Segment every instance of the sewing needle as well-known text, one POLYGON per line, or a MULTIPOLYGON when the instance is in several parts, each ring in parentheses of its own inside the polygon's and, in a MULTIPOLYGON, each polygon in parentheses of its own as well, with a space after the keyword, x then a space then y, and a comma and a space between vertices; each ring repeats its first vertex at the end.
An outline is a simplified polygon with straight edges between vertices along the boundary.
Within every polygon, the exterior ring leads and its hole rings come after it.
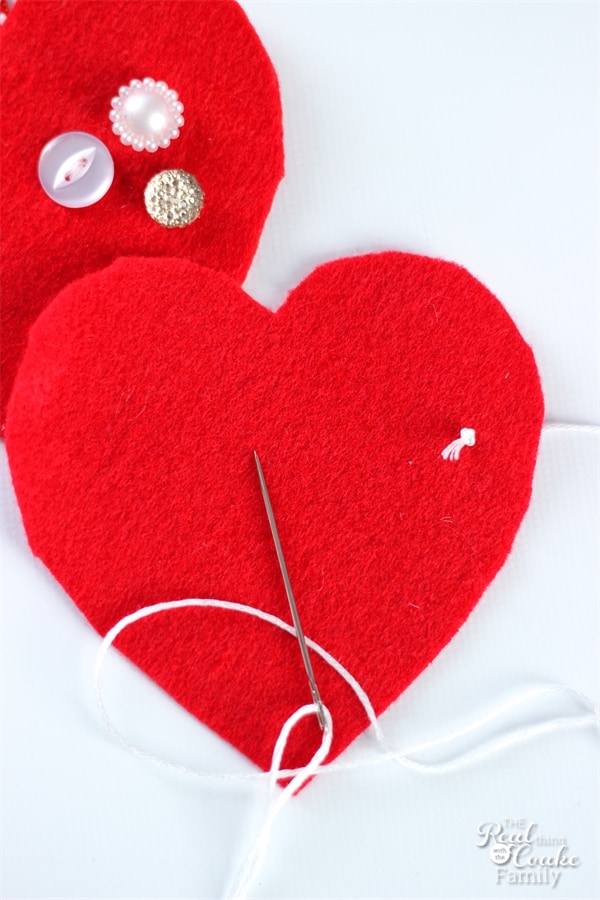
POLYGON ((286 564, 264 475, 258 454, 254 450, 254 456, 264 503, 287 596, 290 606, 295 629, 308 679, 312 697, 317 709, 317 716, 322 729, 326 729, 326 722, 323 704, 317 686, 305 639, 286 564))

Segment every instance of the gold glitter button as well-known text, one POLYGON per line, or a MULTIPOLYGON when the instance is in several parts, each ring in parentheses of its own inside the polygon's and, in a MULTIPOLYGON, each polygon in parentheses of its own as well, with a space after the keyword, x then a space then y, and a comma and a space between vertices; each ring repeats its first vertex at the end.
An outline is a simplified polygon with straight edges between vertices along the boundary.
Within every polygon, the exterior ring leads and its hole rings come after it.
POLYGON ((191 223, 199 216, 204 200, 204 194, 198 182, 194 176, 184 170, 178 169, 162 170, 150 180, 145 188, 144 197, 146 209, 150 216, 158 223, 168 228, 183 227, 191 223))

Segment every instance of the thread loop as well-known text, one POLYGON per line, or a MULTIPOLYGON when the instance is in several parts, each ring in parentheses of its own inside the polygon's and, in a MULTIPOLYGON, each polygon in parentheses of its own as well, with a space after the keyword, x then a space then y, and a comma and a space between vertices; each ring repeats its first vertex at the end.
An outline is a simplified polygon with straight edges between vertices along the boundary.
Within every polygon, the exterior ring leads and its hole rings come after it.
POLYGON ((317 643, 306 637, 306 644, 326 661, 350 686, 361 703, 377 739, 384 752, 374 759, 363 759, 353 763, 325 763, 332 744, 333 724, 331 715, 324 703, 321 710, 325 717, 320 746, 306 766, 289 770, 281 768, 284 751, 293 728, 304 718, 310 715, 319 716, 319 707, 315 704, 304 706, 295 711, 284 724, 275 745, 269 772, 240 775, 201 773, 142 751, 121 734, 110 719, 101 693, 101 671, 107 652, 120 633, 127 627, 145 618, 164 612, 193 607, 208 607, 240 612, 259 618, 295 636, 294 627, 275 616, 260 609, 243 604, 215 599, 189 599, 160 603, 145 607, 121 619, 104 637, 97 656, 95 670, 95 686, 96 698, 102 718, 113 736, 131 752, 154 763, 178 771, 214 779, 242 781, 269 778, 269 804, 261 827, 227 895, 227 900, 245 900, 263 864, 274 822, 291 797, 301 789, 314 775, 393 761, 406 768, 419 772, 442 773, 483 757, 492 752, 552 730, 600 723, 599 711, 588 697, 564 685, 548 684, 523 692, 462 728, 453 729, 450 733, 399 751, 391 747, 380 726, 368 695, 348 670, 317 643), (450 761, 439 763, 427 763, 413 759, 413 755, 444 744, 474 731, 524 702, 552 692, 564 692, 575 696, 588 711, 580 716, 554 718, 521 728, 482 744, 450 761), (278 783, 284 777, 292 780, 278 793, 278 783))

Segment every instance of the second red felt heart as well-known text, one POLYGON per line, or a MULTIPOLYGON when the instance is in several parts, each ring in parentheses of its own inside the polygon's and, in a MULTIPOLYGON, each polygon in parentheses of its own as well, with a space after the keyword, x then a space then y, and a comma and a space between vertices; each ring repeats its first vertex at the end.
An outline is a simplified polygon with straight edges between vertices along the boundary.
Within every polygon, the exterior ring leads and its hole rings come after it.
POLYGON ((277 74, 242 8, 231 0, 151 0, 114 0, 102 4, 94 0, 19 0, 1 31, 2 57, 2 121, 0 198, 2 209, 2 351, 1 422, 31 324, 60 289, 75 279, 104 267, 120 255, 179 256, 225 272, 241 283, 249 268, 283 168, 282 124, 277 74), (104 142, 114 159, 115 177, 109 192, 95 205, 71 210, 52 201, 43 191, 36 172, 41 149, 56 136, 69 131, 87 132, 104 142), (185 125, 167 149, 138 153, 120 142, 109 120, 112 99, 131 79, 163 79, 183 100, 185 125), (200 219, 185 228, 164 228, 149 217, 144 206, 144 190, 150 179, 163 169, 183 169, 198 179, 206 197, 200 219))
MULTIPOLYGON (((506 558, 529 501, 544 405, 533 355, 499 301, 464 269, 446 262, 400 253, 385 253, 323 265, 293 291, 277 314, 260 307, 228 277, 181 260, 127 259, 67 287, 35 322, 9 407, 7 445, 13 479, 31 546, 102 635, 124 615, 153 602, 190 597, 212 597, 248 603, 290 620, 251 452, 261 454, 305 631, 358 678, 379 714, 401 693, 456 633, 506 558), (451 460, 441 455, 463 428, 474 429, 477 441, 451 460)), ((182 705, 265 769, 284 720, 310 697, 295 639, 247 617, 216 610, 184 610, 138 623, 121 637, 119 647, 182 705)), ((314 659, 315 676, 334 721, 334 756, 367 726, 364 712, 346 684, 321 659, 314 659)), ((316 736, 307 728, 296 740, 289 763, 305 764, 316 736)))

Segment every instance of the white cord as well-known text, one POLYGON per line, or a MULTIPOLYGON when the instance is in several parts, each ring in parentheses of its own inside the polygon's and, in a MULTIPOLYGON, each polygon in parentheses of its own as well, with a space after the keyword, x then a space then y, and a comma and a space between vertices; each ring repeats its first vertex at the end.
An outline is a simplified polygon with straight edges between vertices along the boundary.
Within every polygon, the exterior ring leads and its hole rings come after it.
MULTIPOLYGON (((368 696, 358 682, 344 666, 316 642, 307 637, 306 644, 330 665, 351 688, 362 705, 378 742, 385 752, 374 759, 366 759, 350 763, 330 763, 317 769, 319 774, 394 761, 407 768, 425 772, 442 772, 454 769, 515 743, 519 743, 545 732, 600 722, 599 711, 589 698, 574 689, 558 684, 546 684, 523 691, 475 720, 468 725, 426 742, 408 746, 399 750, 392 748, 382 730, 368 696), (590 711, 583 716, 555 718, 518 729, 490 741, 447 762, 438 764, 426 763, 410 758, 415 754, 437 747, 470 733, 499 718, 507 712, 535 698, 557 692, 566 693, 577 698, 590 711)), ((269 776, 264 772, 241 774, 203 772, 167 760, 139 749, 117 729, 106 710, 101 691, 101 672, 107 652, 114 641, 125 628, 143 619, 163 612, 192 607, 217 608, 246 614, 265 621, 295 637, 295 631, 292 625, 261 609, 235 602, 212 599, 186 599, 155 604, 141 609, 123 618, 107 633, 98 651, 95 669, 95 694, 102 718, 113 736, 130 751, 144 759, 173 770, 213 780, 240 781, 263 780, 269 776)), ((306 767, 282 770, 277 777, 294 777, 303 773, 306 767)))
POLYGON ((576 432, 600 435, 600 425, 584 424, 557 423, 548 421, 544 423, 542 427, 542 431, 547 432, 557 431, 576 432))
POLYGON ((473 428, 461 428, 460 437, 454 440, 448 445, 444 449, 441 454, 444 459, 454 461, 458 460, 462 449, 467 446, 471 447, 475 445, 476 441, 476 434, 473 428))
POLYGON ((324 706, 326 721, 320 746, 306 766, 290 770, 281 769, 281 763, 290 733, 299 721, 309 715, 318 715, 317 705, 313 704, 300 708, 284 723, 274 749, 270 773, 256 773, 248 775, 201 773, 167 761, 142 751, 123 736, 110 719, 101 692, 101 671, 107 652, 118 635, 127 627, 145 618, 165 612, 192 607, 207 607, 239 612, 259 618, 295 636, 294 628, 274 615, 248 605, 213 599, 188 599, 151 605, 123 618, 107 633, 99 649, 95 669, 95 692, 102 718, 114 736, 130 751, 159 765, 211 779, 244 780, 269 777, 269 803, 263 823, 255 840, 240 868, 227 895, 227 900, 245 900, 263 864, 274 822, 285 805, 314 775, 394 761, 405 767, 422 772, 445 772, 480 758, 492 752, 551 730, 576 727, 599 722, 598 711, 586 695, 562 685, 550 684, 530 689, 498 706, 466 726, 456 729, 445 735, 397 751, 392 748, 383 734, 368 696, 353 676, 332 656, 312 640, 306 639, 308 646, 330 664, 352 689, 361 703, 378 740, 385 752, 375 759, 362 759, 350 764, 331 763, 323 765, 331 748, 333 725, 329 710, 324 706), (556 718, 515 730, 444 763, 430 764, 417 761, 410 756, 444 744, 470 733, 491 722, 522 703, 553 692, 565 692, 577 697, 590 712, 581 716, 556 718), (283 778, 292 778, 283 790, 277 793, 277 782, 283 778))
MULTIPOLYGON (((268 622, 295 637, 295 628, 270 613, 244 604, 213 599, 187 599, 155 604, 141 609, 121 619, 105 636, 99 649, 95 669, 95 690, 97 702, 104 722, 119 742, 136 755, 171 769, 212 779, 241 781, 269 778, 269 805, 261 828, 237 874, 227 895, 228 900, 245 900, 263 864, 274 822, 288 800, 316 774, 351 769, 393 761, 416 771, 442 773, 482 758, 490 753, 549 731, 600 723, 599 712, 590 699, 581 693, 564 685, 547 684, 524 691, 463 727, 431 740, 397 750, 390 746, 380 726, 369 697, 349 671, 323 648, 307 637, 306 644, 327 662, 349 685, 361 703, 377 739, 384 752, 374 759, 362 759, 352 763, 334 763, 324 764, 331 747, 333 732, 332 718, 327 706, 323 708, 326 721, 320 746, 306 766, 295 769, 280 769, 284 751, 293 728, 302 718, 319 713, 315 704, 301 707, 284 723, 274 748, 270 772, 243 775, 200 772, 165 760, 141 750, 123 736, 110 719, 101 692, 101 671, 107 652, 120 633, 127 627, 143 619, 163 612, 192 607, 218 608, 250 615, 268 622), (414 755, 442 745, 477 730, 527 701, 555 692, 568 693, 576 697, 590 711, 584 715, 559 717, 516 729, 443 763, 433 764, 414 760, 414 755), (283 777, 291 779, 282 791, 277 792, 277 784, 283 777)), ((460 436, 442 452, 443 459, 458 460, 462 447, 475 445, 475 431, 462 428, 460 436)), ((599 426, 552 423, 543 425, 544 431, 574 431, 599 434, 599 426)))
POLYGON ((281 776, 281 763, 290 733, 299 721, 309 715, 319 715, 319 710, 315 703, 299 708, 284 724, 275 746, 269 776, 269 792, 270 802, 264 822, 233 883, 227 894, 228 900, 245 900, 252 884, 255 880, 262 866, 267 849, 270 835, 275 819, 289 799, 307 783, 319 769, 320 765, 326 758, 331 747, 333 732, 331 716, 327 707, 322 705, 326 724, 323 730, 321 744, 308 764, 300 770, 281 792, 276 793, 277 782, 281 776))

